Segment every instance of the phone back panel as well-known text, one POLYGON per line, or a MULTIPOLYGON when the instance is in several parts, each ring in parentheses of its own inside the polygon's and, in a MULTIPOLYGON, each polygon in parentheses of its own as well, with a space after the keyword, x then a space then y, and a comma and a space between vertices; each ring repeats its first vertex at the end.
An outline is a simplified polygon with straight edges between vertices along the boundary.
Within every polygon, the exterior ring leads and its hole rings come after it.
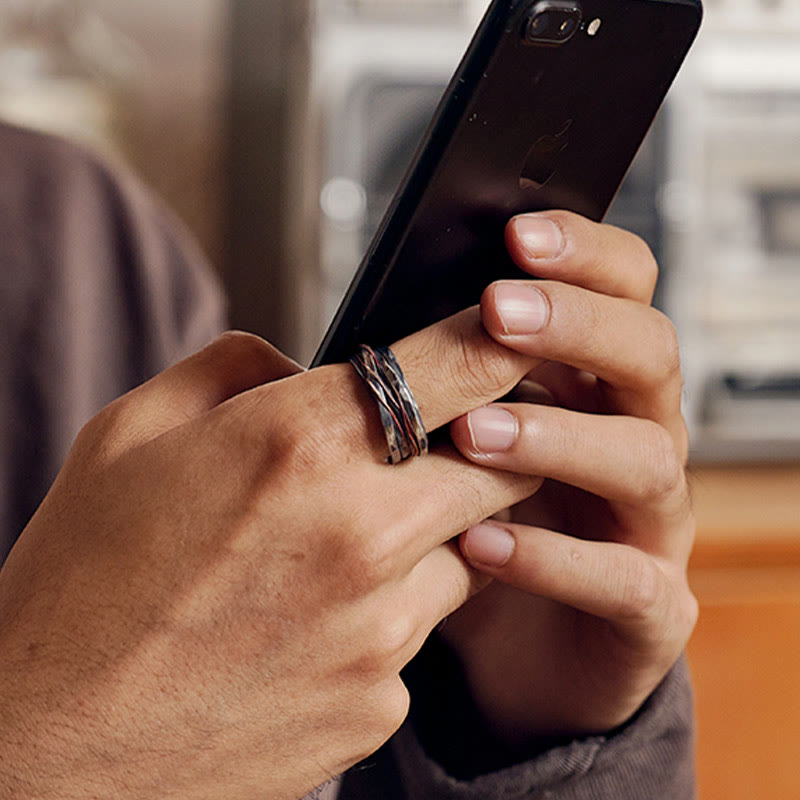
POLYGON ((535 2, 494 1, 448 90, 410 170, 377 233, 313 364, 347 360, 359 344, 385 345, 478 302, 485 287, 496 279, 523 276, 506 254, 503 231, 509 219, 520 212, 568 209, 598 221, 603 218, 698 30, 702 10, 695 0, 583 0, 584 24, 598 18, 602 24, 594 37, 583 28, 561 46, 530 44, 524 38, 525 23, 535 2))

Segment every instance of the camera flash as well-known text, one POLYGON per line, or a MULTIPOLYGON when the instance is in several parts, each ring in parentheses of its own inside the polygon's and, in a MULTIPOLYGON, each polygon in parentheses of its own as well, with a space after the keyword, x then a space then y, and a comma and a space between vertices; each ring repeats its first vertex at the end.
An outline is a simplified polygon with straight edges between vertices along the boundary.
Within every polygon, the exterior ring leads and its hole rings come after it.
POLYGON ((590 36, 595 36, 600 29, 602 23, 599 18, 596 18, 590 22, 587 27, 587 34, 590 36))

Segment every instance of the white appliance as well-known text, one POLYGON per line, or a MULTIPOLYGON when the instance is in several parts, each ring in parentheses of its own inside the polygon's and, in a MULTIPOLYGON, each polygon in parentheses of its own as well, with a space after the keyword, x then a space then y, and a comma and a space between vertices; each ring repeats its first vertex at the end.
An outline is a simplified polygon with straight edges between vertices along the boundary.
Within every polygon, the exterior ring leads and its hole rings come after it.
POLYGON ((668 232, 666 310, 675 322, 681 335, 686 387, 686 408, 696 460, 767 460, 800 458, 800 6, 796 0, 766 3, 749 0, 720 0, 711 4, 707 28, 674 94, 669 164, 671 180, 661 199, 668 232))

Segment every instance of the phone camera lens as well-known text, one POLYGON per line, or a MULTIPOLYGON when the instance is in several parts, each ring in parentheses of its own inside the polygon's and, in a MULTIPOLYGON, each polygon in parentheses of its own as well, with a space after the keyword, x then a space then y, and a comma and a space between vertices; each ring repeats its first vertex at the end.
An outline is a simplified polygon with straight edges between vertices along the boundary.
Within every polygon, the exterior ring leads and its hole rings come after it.
POLYGON ((550 27, 550 14, 546 11, 535 15, 531 20, 528 30, 528 38, 536 39, 544 35, 550 27))
POLYGON ((571 38, 578 29, 582 18, 582 10, 579 3, 568 0, 542 0, 534 5, 527 22, 524 34, 527 42, 531 44, 545 44, 556 45, 564 43, 571 38))

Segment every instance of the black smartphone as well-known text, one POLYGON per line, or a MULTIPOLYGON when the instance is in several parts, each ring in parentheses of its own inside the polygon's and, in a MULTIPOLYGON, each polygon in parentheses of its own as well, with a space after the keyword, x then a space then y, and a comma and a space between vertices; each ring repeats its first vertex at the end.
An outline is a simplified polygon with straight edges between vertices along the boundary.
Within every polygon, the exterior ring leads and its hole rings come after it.
POLYGON ((439 107, 408 172, 380 226, 311 366, 348 360, 359 344, 386 345, 478 302, 485 287, 497 279, 523 276, 507 255, 503 233, 509 218, 520 213, 553 209, 571 210, 599 222, 604 216, 697 33, 702 15, 701 0, 493 0, 439 107))

